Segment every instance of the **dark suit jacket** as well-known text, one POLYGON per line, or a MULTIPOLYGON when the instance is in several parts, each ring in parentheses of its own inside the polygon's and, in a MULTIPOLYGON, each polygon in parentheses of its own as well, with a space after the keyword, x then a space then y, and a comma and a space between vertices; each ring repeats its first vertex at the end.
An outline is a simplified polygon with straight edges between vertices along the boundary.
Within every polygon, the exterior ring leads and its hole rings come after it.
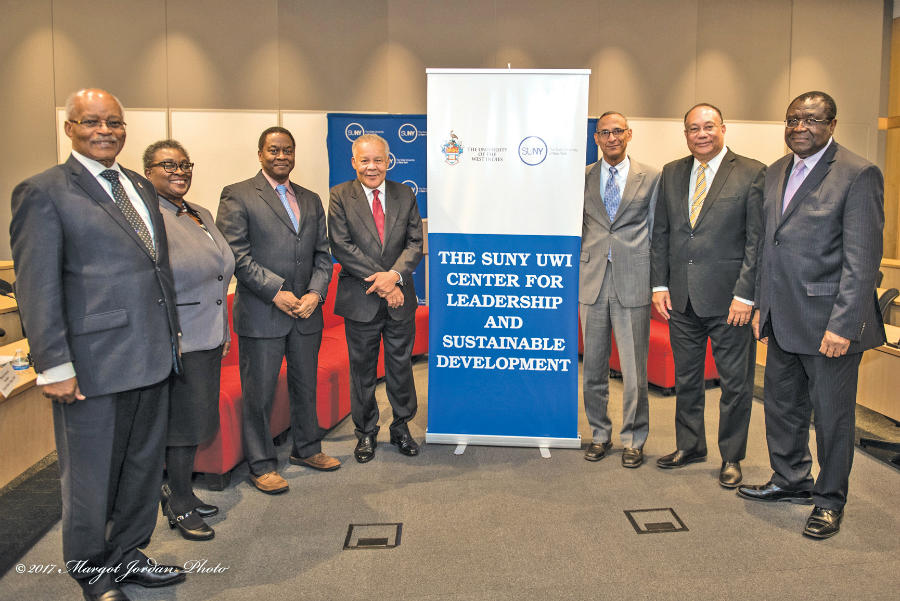
POLYGON ((158 255, 155 261, 113 200, 85 167, 72 156, 65 162, 18 184, 12 195, 11 243, 16 272, 16 287, 20 311, 38 373, 72 361, 81 392, 87 396, 97 396, 149 386, 165 379, 171 371, 178 351, 179 328, 176 315, 174 286, 169 263, 166 232, 153 186, 137 173, 123 169, 145 202, 152 219, 158 255))
POLYGON ((332 261, 329 253, 324 210, 319 195, 291 182, 300 210, 299 232, 295 232, 286 210, 261 170, 255 177, 225 187, 222 191, 216 224, 230 245, 235 257, 235 274, 238 280, 233 309, 234 330, 240 336, 271 338, 286 336, 295 325, 301 333, 312 333, 323 329, 321 302, 308 319, 294 319, 276 307, 272 299, 281 288, 293 292, 298 298, 310 291, 316 291, 324 300, 332 272, 332 261))
POLYGON ((760 311, 760 324, 770 323, 781 347, 790 353, 818 355, 823 334, 828 330, 852 341, 848 352, 857 353, 882 344, 885 338, 882 320, 875 296, 875 285, 882 253, 882 234, 884 219, 882 174, 876 166, 832 141, 822 157, 805 179, 782 216, 783 197, 794 155, 790 154, 770 165, 765 182, 765 218, 759 264, 757 301, 760 311))
POLYGON ((611 223, 602 197, 601 180, 601 161, 590 165, 586 171, 579 290, 579 302, 592 305, 597 300, 607 269, 612 269, 616 295, 624 307, 644 306, 650 304, 650 237, 657 197, 660 171, 630 159, 629 171, 615 218, 611 223), (613 258, 611 264, 607 259, 610 248, 613 258))
POLYGON ((754 300, 758 243, 761 226, 763 185, 766 168, 761 162, 727 151, 711 184, 694 228, 689 223, 690 172, 695 158, 690 156, 669 163, 663 167, 651 246, 651 287, 668 286, 674 310, 684 313, 688 300, 697 315, 703 317, 727 315, 733 296, 754 300))
POLYGON ((338 282, 335 304, 335 314, 358 321, 371 321, 384 301, 376 294, 364 294, 370 286, 364 279, 376 272, 394 270, 402 275, 404 302, 401 307, 389 310, 390 317, 397 320, 410 319, 416 311, 417 301, 412 274, 423 255, 423 229, 414 193, 409 186, 386 180, 384 199, 385 213, 384 244, 379 240, 373 216, 361 184, 357 179, 332 187, 330 195, 328 226, 332 252, 335 258, 342 266, 338 282))

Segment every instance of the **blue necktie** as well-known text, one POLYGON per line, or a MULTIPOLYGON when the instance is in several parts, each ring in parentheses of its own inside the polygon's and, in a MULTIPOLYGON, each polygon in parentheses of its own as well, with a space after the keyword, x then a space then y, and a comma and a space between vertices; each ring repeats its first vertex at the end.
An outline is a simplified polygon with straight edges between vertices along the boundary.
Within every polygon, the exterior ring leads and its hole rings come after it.
POLYGON ((616 214, 619 207, 621 198, 619 189, 616 181, 617 171, 615 167, 609 167, 609 176, 605 187, 604 196, 604 203, 611 223, 615 218, 616 214))
POLYGON ((286 192, 287 189, 285 185, 281 184, 276 186, 276 190, 281 202, 283 205, 288 215, 295 232, 297 232, 299 224, 298 223, 297 218, 289 203, 286 192))

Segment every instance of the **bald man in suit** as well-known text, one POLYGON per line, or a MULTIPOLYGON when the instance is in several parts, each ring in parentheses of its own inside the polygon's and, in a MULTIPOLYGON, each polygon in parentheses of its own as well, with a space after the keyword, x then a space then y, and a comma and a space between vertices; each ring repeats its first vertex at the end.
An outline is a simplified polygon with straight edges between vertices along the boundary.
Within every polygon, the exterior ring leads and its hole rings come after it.
POLYGON ((882 253, 882 232, 884 224, 883 178, 879 168, 834 142, 837 106, 827 93, 812 90, 793 99, 786 112, 785 140, 792 153, 775 162, 768 170, 765 186, 765 218, 759 264, 757 295, 759 310, 752 323, 757 337, 768 344, 764 399, 768 448, 773 475, 766 484, 740 487, 737 494, 749 499, 814 504, 802 534, 815 539, 829 538, 839 532, 854 454, 856 389, 862 352, 883 344, 886 335, 874 291, 882 253), (814 409, 819 475, 813 482, 808 444, 810 416, 814 409))
POLYGON ((611 448, 611 422, 608 415, 611 334, 615 334, 623 378, 623 417, 620 436, 623 445, 622 466, 629 468, 639 467, 643 461, 643 447, 649 433, 649 413, 647 371, 650 319, 650 239, 658 189, 659 171, 638 163, 625 153, 633 134, 624 115, 607 111, 598 121, 594 137, 603 158, 586 169, 579 289, 580 314, 584 339, 584 364, 583 391, 585 410, 592 431, 592 442, 584 455, 587 461, 600 461, 611 448))

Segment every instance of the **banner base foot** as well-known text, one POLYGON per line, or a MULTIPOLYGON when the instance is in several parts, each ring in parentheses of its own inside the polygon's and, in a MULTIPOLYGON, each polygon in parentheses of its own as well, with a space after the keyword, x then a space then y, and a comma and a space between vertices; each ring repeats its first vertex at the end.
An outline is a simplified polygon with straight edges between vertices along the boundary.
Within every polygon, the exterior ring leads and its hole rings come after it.
POLYGON ((581 448, 581 434, 574 438, 534 437, 524 436, 480 435, 470 434, 454 434, 426 432, 426 444, 447 444, 458 445, 455 454, 463 454, 466 445, 503 446, 532 447, 539 447, 543 456, 546 451, 548 457, 550 448, 581 448))

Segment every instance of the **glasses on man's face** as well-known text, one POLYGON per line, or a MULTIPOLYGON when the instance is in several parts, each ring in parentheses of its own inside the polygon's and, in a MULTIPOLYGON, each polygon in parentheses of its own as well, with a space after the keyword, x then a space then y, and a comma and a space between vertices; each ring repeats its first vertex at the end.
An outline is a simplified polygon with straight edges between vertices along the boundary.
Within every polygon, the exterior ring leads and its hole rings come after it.
POLYGON ((784 122, 787 128, 792 129, 796 128, 802 123, 807 128, 813 128, 821 125, 823 126, 831 122, 834 119, 817 119, 812 117, 798 118, 788 118, 784 122))
POLYGON ((194 163, 185 160, 177 163, 172 160, 166 160, 150 165, 150 167, 162 167, 165 172, 170 173, 175 173, 180 168, 185 173, 191 173, 193 168, 194 163))
POLYGON ((611 135, 617 138, 621 138, 627 130, 619 128, 616 128, 611 130, 605 129, 596 131, 600 138, 604 140, 609 138, 611 135))
POLYGON ((707 134, 711 134, 721 125, 712 123, 707 123, 701 127, 699 126, 691 126, 684 131, 690 136, 695 136, 699 135, 701 131, 707 134))
POLYGON ((69 122, 79 125, 88 129, 99 129, 103 123, 109 130, 123 130, 126 124, 123 120, 117 119, 82 119, 80 120, 68 119, 69 122))

